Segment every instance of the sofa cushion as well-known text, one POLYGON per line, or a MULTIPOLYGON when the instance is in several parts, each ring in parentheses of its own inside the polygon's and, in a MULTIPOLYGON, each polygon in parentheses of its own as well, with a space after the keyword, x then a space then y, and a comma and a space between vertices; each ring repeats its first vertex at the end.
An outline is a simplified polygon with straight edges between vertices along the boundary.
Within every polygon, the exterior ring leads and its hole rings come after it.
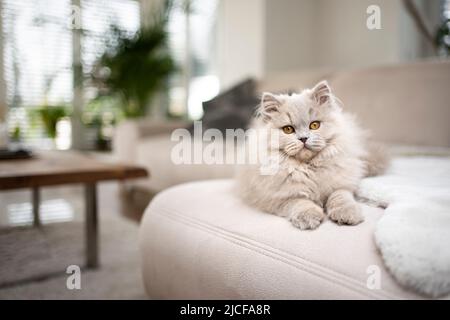
MULTIPOLYGON (((204 130, 212 128, 217 129, 224 133, 225 133, 226 129, 246 129, 254 112, 255 108, 259 102, 258 95, 256 91, 256 81, 252 79, 247 79, 226 90, 210 100, 203 103, 204 114, 202 118, 202 129, 204 130)), ((189 129, 192 133, 194 128, 192 124, 189 129)))
POLYGON ((331 85, 338 98, 342 100, 345 109, 356 114, 364 128, 369 129, 375 140, 394 143, 450 147, 450 127, 447 122, 450 117, 450 92, 448 88, 450 81, 450 60, 442 61, 431 61, 389 66, 377 67, 338 73, 331 81, 331 85))
POLYGON ((234 194, 233 182, 229 180, 214 180, 185 184, 170 188, 157 195, 145 212, 140 231, 140 245, 142 258, 144 281, 149 295, 154 298, 191 299, 332 299, 337 298, 364 299, 418 298, 420 297, 399 287, 383 267, 383 263, 373 241, 373 231, 377 221, 383 213, 382 209, 364 206, 363 211, 366 221, 357 226, 339 226, 327 220, 315 231, 302 231, 294 227, 284 218, 262 213, 243 204, 234 194), (380 273, 380 289, 369 289, 367 285, 370 276, 378 269, 380 273))
POLYGON ((257 91, 262 92, 268 91, 274 93, 280 93, 299 92, 306 88, 311 88, 319 82, 323 80, 327 80, 329 81, 333 78, 337 71, 326 68, 319 68, 317 69, 313 69, 291 70, 273 74, 269 74, 259 81, 257 91))
MULTIPOLYGON (((137 163, 147 168, 151 175, 151 179, 143 179, 132 183, 143 187, 153 193, 158 192, 173 185, 196 180, 214 179, 227 178, 233 176, 235 166, 231 164, 177 164, 173 162, 171 158, 172 150, 179 142, 171 140, 171 134, 163 134, 141 140, 137 147, 137 163)), ((205 144, 201 141, 197 141, 198 145, 205 144)))

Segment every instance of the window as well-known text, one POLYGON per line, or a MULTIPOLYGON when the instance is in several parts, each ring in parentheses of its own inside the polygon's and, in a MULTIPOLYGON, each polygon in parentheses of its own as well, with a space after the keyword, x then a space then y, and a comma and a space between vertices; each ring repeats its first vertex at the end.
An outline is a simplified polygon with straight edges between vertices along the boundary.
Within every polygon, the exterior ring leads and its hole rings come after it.
POLYGON ((443 17, 446 19, 450 19, 450 0, 443 0, 443 17))
POLYGON ((169 112, 176 115, 186 113, 191 119, 199 119, 202 115, 202 102, 209 100, 219 93, 219 80, 217 74, 217 69, 215 64, 217 55, 215 39, 216 31, 217 9, 219 0, 197 0, 193 1, 185 0, 180 0, 175 3, 169 22, 170 46, 178 65, 182 67, 182 73, 172 79, 172 84, 170 92, 170 101, 169 112))
MULTIPOLYGON (((4 75, 6 86, 6 100, 8 107, 7 119, 10 131, 19 128, 25 143, 46 148, 45 136, 42 124, 37 121, 29 121, 30 110, 43 105, 65 105, 71 107, 74 97, 74 76, 73 63, 74 52, 81 51, 81 61, 84 77, 88 75, 96 59, 103 53, 104 45, 110 25, 115 25, 131 34, 137 31, 140 25, 139 2, 134 0, 5 0, 0 0, 1 7, 4 75), (78 48, 73 40, 74 31, 71 24, 74 12, 81 13, 81 42, 78 48)), ((63 147, 70 146, 70 125, 68 120, 65 126, 65 140, 63 147)), ((93 88, 85 87, 83 93, 85 101, 96 96, 93 88)))
POLYGON ((70 104, 72 97, 72 48, 71 31, 67 26, 65 19, 70 13, 70 0, 59 0, 55 1, 41 0, 35 1, 13 0, 2 0, 2 22, 4 57, 4 77, 6 84, 6 102, 9 107, 8 122, 10 129, 19 128, 25 140, 36 143, 43 134, 42 126, 36 126, 34 122, 27 121, 28 115, 28 109, 45 104, 70 104))
MULTIPOLYGON (((97 94, 96 88, 87 81, 83 81, 83 91, 74 90, 75 73, 73 66, 81 63, 84 80, 88 79, 95 62, 103 53, 108 37, 109 28, 113 25, 132 35, 139 29, 141 13, 139 0, 0 0, 2 24, 4 78, 6 85, 6 100, 8 107, 7 119, 10 132, 19 129, 22 139, 28 144, 41 147, 47 147, 49 143, 39 119, 30 121, 30 111, 44 105, 62 105, 72 108, 75 101, 77 106, 86 106, 97 94), (79 29, 72 29, 73 14, 77 12, 81 15, 79 29), (81 34, 81 41, 76 41, 76 34, 81 34)), ((170 80, 169 103, 169 113, 176 116, 188 116, 194 120, 202 116, 202 102, 210 99, 219 93, 216 60, 216 17, 219 0, 174 0, 174 5, 168 25, 170 48, 182 72, 177 74, 170 80)), ((67 118, 62 127, 65 137, 61 147, 66 148, 70 146, 70 122, 67 118)))
MULTIPOLYGON (((97 60, 104 52, 106 39, 111 26, 114 25, 132 36, 140 28, 140 19, 139 4, 137 1, 123 0, 81 0, 82 24, 83 33, 82 44, 81 43, 83 72, 87 78, 97 60)), ((93 97, 94 92, 89 92, 94 88, 86 88, 86 92, 87 98, 93 97)))

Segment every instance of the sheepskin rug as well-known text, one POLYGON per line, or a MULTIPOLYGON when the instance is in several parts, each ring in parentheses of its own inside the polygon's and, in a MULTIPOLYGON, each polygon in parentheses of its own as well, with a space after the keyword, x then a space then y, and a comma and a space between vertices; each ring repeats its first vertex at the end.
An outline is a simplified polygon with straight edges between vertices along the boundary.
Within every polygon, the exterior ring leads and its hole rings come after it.
POLYGON ((399 283, 405 287, 427 296, 435 298, 450 293, 450 157, 425 156, 395 157, 386 175, 364 179, 357 196, 377 203, 387 207, 385 213, 376 226, 375 237, 376 244, 380 250, 386 266, 399 283))

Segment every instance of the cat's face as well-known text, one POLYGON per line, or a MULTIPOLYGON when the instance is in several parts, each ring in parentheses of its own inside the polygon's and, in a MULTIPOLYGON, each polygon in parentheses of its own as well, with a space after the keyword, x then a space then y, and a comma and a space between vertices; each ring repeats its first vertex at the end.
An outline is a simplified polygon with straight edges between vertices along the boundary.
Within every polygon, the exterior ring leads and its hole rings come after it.
POLYGON ((279 142, 279 148, 285 155, 297 158, 303 161, 309 160, 322 151, 333 138, 338 130, 337 125, 337 115, 341 112, 339 107, 336 104, 327 83, 324 81, 318 84, 312 89, 305 90, 299 94, 285 95, 274 95, 266 92, 263 96, 260 111, 262 118, 271 129, 278 130, 279 142))

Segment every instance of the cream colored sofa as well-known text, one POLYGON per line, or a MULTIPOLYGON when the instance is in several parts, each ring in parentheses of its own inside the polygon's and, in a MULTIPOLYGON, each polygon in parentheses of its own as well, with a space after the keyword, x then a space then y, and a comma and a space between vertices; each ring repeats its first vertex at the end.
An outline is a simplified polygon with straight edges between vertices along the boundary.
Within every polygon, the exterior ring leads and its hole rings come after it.
MULTIPOLYGON (((401 288, 387 272, 373 241, 373 233, 376 223, 383 213, 382 209, 363 205, 365 222, 355 227, 340 227, 328 221, 315 231, 301 231, 293 227, 284 219, 246 207, 233 193, 233 180, 225 179, 177 184, 195 180, 229 178, 233 171, 231 167, 202 165, 178 166, 171 163, 169 156, 171 145, 167 134, 143 138, 133 127, 134 140, 127 140, 127 153, 120 156, 148 166, 152 173, 150 180, 142 181, 139 187, 155 192, 176 185, 158 194, 148 207, 141 223, 140 244, 144 280, 149 296, 154 298, 281 299, 369 299, 422 298, 401 288), (374 291, 367 286, 369 267, 375 265, 381 269, 382 288, 374 291)), ((450 61, 435 62, 434 61, 332 73, 325 71, 306 74, 288 74, 273 77, 260 83, 261 90, 275 90, 309 86, 323 78, 328 79, 337 96, 342 100, 346 109, 356 113, 363 126, 371 130, 376 139, 392 144, 441 147, 442 151, 450 147, 450 89, 450 61)), ((117 146, 119 154, 124 147, 117 146)))

